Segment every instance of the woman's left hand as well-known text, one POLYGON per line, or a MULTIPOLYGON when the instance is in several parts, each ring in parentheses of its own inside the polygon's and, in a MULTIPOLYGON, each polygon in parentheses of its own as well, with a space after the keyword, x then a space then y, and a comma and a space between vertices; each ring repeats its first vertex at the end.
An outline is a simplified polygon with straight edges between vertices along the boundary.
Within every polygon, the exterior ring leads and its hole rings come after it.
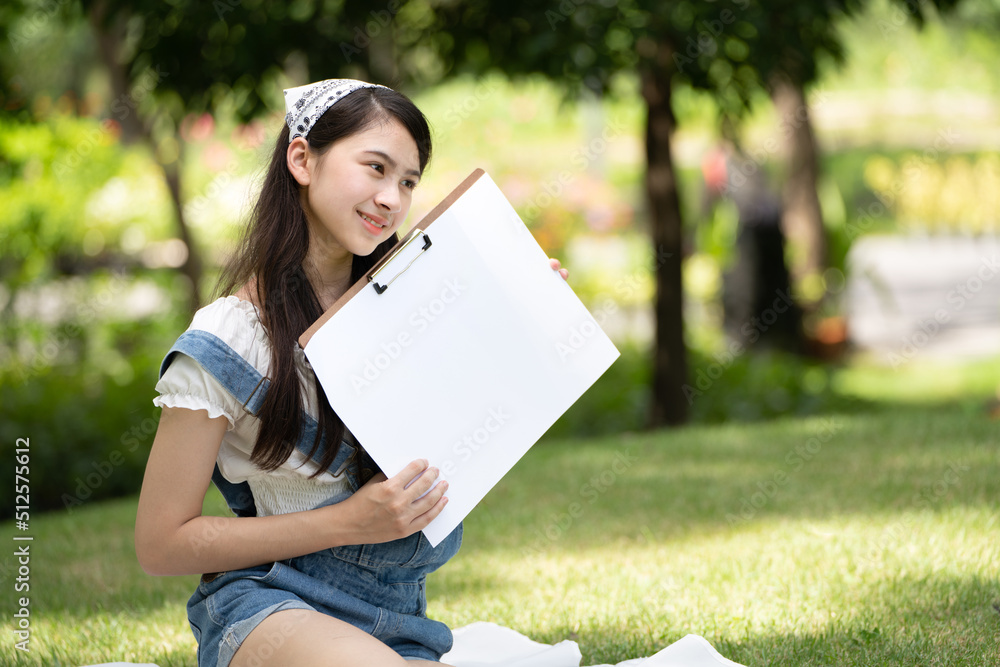
POLYGON ((568 279, 568 270, 564 268, 561 268, 561 264, 559 260, 554 258, 550 258, 549 260, 551 268, 559 273, 563 279, 568 279))

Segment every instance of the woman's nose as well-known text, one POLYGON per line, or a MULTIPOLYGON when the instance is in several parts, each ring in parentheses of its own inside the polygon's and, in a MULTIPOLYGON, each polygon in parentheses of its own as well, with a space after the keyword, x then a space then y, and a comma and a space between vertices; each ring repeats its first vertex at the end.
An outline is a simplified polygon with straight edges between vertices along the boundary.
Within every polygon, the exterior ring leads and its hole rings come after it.
POLYGON ((401 208, 401 199, 397 185, 394 183, 382 189, 376 194, 375 203, 383 209, 389 212, 398 212, 401 208))

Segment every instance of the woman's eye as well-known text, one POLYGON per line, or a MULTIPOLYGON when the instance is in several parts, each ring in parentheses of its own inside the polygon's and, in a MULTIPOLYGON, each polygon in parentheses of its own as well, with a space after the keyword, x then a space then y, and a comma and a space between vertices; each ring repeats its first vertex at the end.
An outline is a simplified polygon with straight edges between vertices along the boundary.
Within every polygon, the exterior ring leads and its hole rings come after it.
POLYGON ((384 169, 383 165, 376 163, 370 163, 369 166, 373 168, 376 171, 380 173, 384 173, 384 169))
POLYGON ((412 190, 417 186, 417 182, 412 180, 404 180, 402 183, 405 187, 411 190, 412 190))

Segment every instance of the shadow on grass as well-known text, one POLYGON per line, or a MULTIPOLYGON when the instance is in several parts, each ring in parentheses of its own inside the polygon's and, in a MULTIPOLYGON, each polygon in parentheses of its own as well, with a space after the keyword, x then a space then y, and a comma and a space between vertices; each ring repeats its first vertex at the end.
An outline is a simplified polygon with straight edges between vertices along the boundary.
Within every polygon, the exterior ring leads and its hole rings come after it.
MULTIPOLYGON (((772 665, 793 665, 797 667, 848 665, 861 667, 953 665, 993 667, 1000 656, 1000 617, 993 605, 1000 599, 998 582, 981 578, 902 578, 872 585, 865 596, 869 604, 846 618, 834 619, 821 631, 786 634, 762 632, 748 628, 706 632, 705 637, 723 656, 749 667, 772 665)), ((696 630, 684 627, 684 619, 664 617, 660 619, 642 618, 641 626, 659 621, 659 627, 638 627, 627 633, 631 619, 623 618, 618 628, 590 627, 577 633, 567 627, 558 628, 537 639, 550 644, 570 637, 578 641, 584 656, 582 665, 610 663, 650 655, 696 630)), ((719 618, 727 618, 729 610, 719 609, 719 618)))
MULTIPOLYGON (((976 577, 899 577, 889 581, 877 581, 862 587, 865 604, 843 618, 832 619, 820 632, 772 633, 731 621, 732 611, 724 608, 704 613, 719 616, 714 630, 688 626, 689 620, 665 613, 636 619, 621 617, 613 628, 582 619, 580 624, 556 626, 543 634, 530 628, 514 628, 534 639, 548 644, 571 638, 580 644, 584 665, 616 662, 650 655, 691 632, 703 635, 723 656, 749 667, 771 665, 880 667, 884 665, 995 666, 1000 644, 1000 618, 993 606, 1000 597, 997 581, 976 577)), ((196 661, 190 648, 164 649, 140 658, 163 667, 195 667, 196 661)), ((80 662, 58 650, 53 653, 16 658, 14 665, 77 666, 80 662)))
POLYGON ((821 520, 846 515, 888 516, 911 511, 940 512, 963 506, 997 506, 1000 495, 1000 451, 997 424, 982 413, 970 414, 939 405, 886 405, 833 415, 633 434, 587 441, 552 441, 535 447, 475 510, 467 524, 467 541, 483 547, 535 549, 575 546, 621 538, 654 537, 659 540, 750 527, 761 520, 821 520))
POLYGON ((170 605, 179 605, 183 619, 183 607, 197 583, 198 576, 156 577, 145 574, 139 565, 134 550, 134 523, 137 497, 90 503, 72 512, 60 511, 50 512, 32 521, 33 534, 31 565, 31 602, 40 620, 56 613, 84 619, 111 611, 124 617, 138 619, 170 605))
MULTIPOLYGON (((868 406, 835 415, 626 435, 590 440, 550 441, 538 444, 492 492, 467 520, 466 550, 509 558, 511 550, 528 556, 536 551, 555 557, 596 544, 674 541, 753 528, 757 522, 832 518, 845 515, 895 516, 910 511, 945 512, 954 507, 997 507, 1000 496, 1000 462, 996 424, 983 414, 970 414, 939 405, 868 406), (753 514, 747 518, 740 513, 748 506, 753 514)), ((33 559, 32 601, 40 615, 56 609, 70 624, 112 611, 127 622, 166 612, 184 630, 184 605, 198 577, 164 578, 146 576, 136 563, 132 538, 135 498, 89 505, 73 513, 50 513, 39 526, 33 559)), ((962 633, 948 633, 948 614, 953 613, 933 580, 930 588, 909 584, 897 610, 902 618, 908 609, 928 609, 941 625, 929 628, 889 622, 888 609, 871 623, 835 624, 818 635, 708 637, 723 654, 746 664, 886 664, 895 662, 892 652, 945 643, 948 652, 981 650, 962 633)), ((650 653, 687 633, 664 619, 663 633, 639 646, 634 634, 613 643, 614 635, 581 637, 586 646, 615 646, 618 654, 589 653, 596 662, 650 653)), ((997 592, 984 593, 990 581, 955 581, 960 598, 979 595, 975 604, 959 608, 996 634, 997 619, 988 606, 997 592)), ((461 567, 461 583, 453 576, 451 586, 460 594, 503 589, 508 583, 461 567)), ((165 657, 163 664, 192 664, 185 652, 165 657)))

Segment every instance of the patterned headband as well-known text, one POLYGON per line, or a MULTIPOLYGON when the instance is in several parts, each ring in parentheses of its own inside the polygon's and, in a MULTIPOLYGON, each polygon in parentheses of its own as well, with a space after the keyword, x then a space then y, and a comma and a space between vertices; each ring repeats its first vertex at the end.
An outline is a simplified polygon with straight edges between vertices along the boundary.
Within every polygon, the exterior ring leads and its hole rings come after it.
POLYGON ((352 79, 330 79, 284 90, 286 110, 285 121, 290 130, 289 141, 299 136, 306 137, 318 119, 332 106, 351 93, 362 88, 387 88, 383 86, 352 79))

